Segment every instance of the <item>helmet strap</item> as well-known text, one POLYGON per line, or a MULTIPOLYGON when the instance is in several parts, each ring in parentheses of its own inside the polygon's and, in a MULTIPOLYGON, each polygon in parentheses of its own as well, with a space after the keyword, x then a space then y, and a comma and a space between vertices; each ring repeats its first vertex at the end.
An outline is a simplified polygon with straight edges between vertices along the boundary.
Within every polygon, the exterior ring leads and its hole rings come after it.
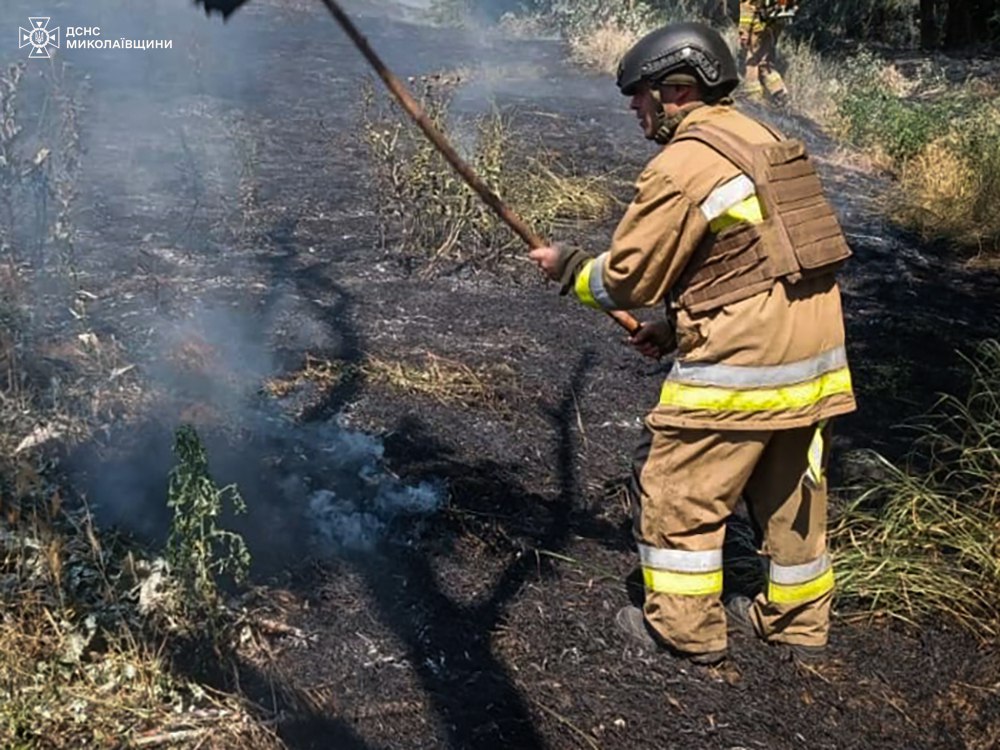
POLYGON ((656 110, 656 130, 652 139, 659 144, 666 144, 673 138, 674 134, 681 123, 690 113, 707 103, 700 101, 695 101, 681 106, 675 114, 668 116, 663 105, 659 88, 654 86, 650 88, 650 93, 657 105, 656 110))
POLYGON ((663 144, 667 143, 671 138, 677 125, 671 127, 668 121, 669 119, 664 110, 659 86, 655 85, 650 87, 650 94, 656 104, 655 113, 655 121, 656 129, 653 136, 653 140, 658 143, 663 144))

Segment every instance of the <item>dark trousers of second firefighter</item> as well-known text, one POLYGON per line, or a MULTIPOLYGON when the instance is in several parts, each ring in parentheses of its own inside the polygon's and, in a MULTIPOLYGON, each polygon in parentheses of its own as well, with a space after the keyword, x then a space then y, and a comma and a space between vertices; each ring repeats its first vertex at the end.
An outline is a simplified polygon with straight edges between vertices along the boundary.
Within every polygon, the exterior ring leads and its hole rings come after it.
POLYGON ((768 584, 751 606, 751 616, 758 633, 764 640, 819 647, 826 644, 834 577, 826 547, 827 489, 824 469, 829 445, 828 426, 770 431, 698 430, 656 424, 655 412, 646 419, 647 435, 636 451, 634 470, 634 533, 638 544, 646 591, 644 616, 665 642, 683 653, 702 653, 723 650, 727 644, 726 612, 722 602, 722 552, 726 520, 742 497, 763 534, 763 553, 768 561, 768 584))

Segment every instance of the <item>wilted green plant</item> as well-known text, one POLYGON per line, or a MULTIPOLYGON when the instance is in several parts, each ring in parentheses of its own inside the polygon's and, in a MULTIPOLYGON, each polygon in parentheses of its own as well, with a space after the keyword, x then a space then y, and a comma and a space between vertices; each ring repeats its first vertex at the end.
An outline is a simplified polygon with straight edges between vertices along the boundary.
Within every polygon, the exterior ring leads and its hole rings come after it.
POLYGON ((885 615, 910 622, 945 616, 978 635, 989 636, 1000 632, 1000 432, 1000 342, 994 340, 983 343, 971 363, 973 378, 969 394, 965 400, 950 396, 941 399, 927 418, 917 425, 919 438, 908 465, 897 467, 881 456, 873 455, 875 466, 881 470, 878 478, 841 512, 830 533, 836 550, 840 597, 860 605, 865 612, 885 615))
POLYGON ((178 463, 170 474, 167 505, 174 510, 167 546, 167 560, 184 593, 184 603, 189 610, 210 612, 217 610, 219 603, 217 580, 220 575, 229 574, 238 582, 245 579, 250 567, 250 554, 242 537, 238 534, 218 527, 218 519, 228 505, 237 513, 246 512, 246 506, 235 484, 219 488, 210 476, 206 451, 195 429, 185 424, 175 434, 174 450, 178 463))

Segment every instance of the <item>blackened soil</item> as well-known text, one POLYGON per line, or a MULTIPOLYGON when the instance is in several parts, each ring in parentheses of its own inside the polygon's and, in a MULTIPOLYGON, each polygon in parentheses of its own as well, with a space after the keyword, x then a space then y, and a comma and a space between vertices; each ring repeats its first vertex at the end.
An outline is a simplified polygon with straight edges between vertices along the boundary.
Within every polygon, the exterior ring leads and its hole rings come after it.
MULTIPOLYGON (((244 685, 263 706, 278 710, 280 731, 291 748, 334 748, 993 748, 1000 743, 1000 654, 939 622, 915 632, 883 622, 836 621, 828 662, 807 668, 784 660, 774 649, 733 634, 730 661, 718 668, 694 667, 633 648, 613 627, 614 612, 636 595, 625 582, 635 563, 621 488, 644 410, 654 401, 663 368, 631 353, 612 321, 574 306, 537 280, 526 262, 511 282, 484 269, 428 279, 402 273, 391 248, 381 247, 363 149, 355 136, 363 63, 318 5, 296 11, 263 3, 223 27, 192 14, 191 43, 143 68, 110 68, 79 55, 79 70, 92 76, 81 122, 85 151, 78 243, 85 287, 98 297, 89 310, 102 335, 114 334, 154 381, 165 340, 151 333, 162 320, 207 320, 222 310, 238 315, 260 347, 231 355, 263 378, 301 367, 306 353, 357 362, 367 357, 419 361, 427 352, 487 372, 503 363, 513 374, 489 401, 455 404, 350 375, 299 410, 314 422, 340 415, 350 427, 384 435, 389 464, 405 479, 445 479, 449 503, 403 543, 384 543, 375 553, 305 563, 293 553, 251 602, 256 615, 289 627, 266 632, 244 656, 244 685)), ((907 444, 891 427, 930 406, 937 391, 962 387, 958 353, 997 331, 997 276, 968 270, 943 248, 923 247, 887 222, 878 204, 887 178, 849 166, 809 123, 782 117, 778 125, 810 139, 857 255, 843 277, 852 358, 862 409, 843 421, 837 449, 873 447, 898 455, 907 444)), ((558 43, 485 39, 360 13, 360 25, 403 77, 462 67, 493 73, 488 84, 472 85, 460 105, 474 111, 491 95, 524 127, 595 171, 616 167, 627 181, 651 154, 609 80, 586 78, 565 66, 558 43)), ((599 250, 613 227, 608 224, 586 237, 599 250)))

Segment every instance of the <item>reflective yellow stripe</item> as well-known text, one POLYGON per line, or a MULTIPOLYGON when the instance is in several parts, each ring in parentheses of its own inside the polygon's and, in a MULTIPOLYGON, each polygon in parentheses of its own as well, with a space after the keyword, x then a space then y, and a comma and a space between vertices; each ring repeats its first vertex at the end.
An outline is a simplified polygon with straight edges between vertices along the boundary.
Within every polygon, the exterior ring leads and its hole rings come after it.
POLYGON ((686 596, 697 596, 717 594, 721 593, 723 588, 723 574, 722 570, 703 573, 684 573, 648 568, 643 568, 644 583, 647 589, 654 592, 686 596))
POLYGON ((718 233, 728 227, 741 222, 746 222, 752 224, 757 224, 764 221, 758 197, 754 195, 727 209, 725 213, 714 219, 709 224, 710 230, 714 233, 718 233))
POLYGON ((688 385, 667 380, 661 389, 660 404, 689 409, 750 412, 801 408, 813 405, 833 395, 852 393, 851 378, 848 368, 841 368, 804 383, 782 387, 744 390, 688 385))
POLYGON ((595 299, 591 291, 590 280, 591 274, 595 266, 595 261, 592 259, 586 261, 579 272, 576 279, 574 289, 576 295, 583 304, 596 309, 601 309, 601 307, 595 299))
POLYGON ((808 474, 809 478, 815 485, 819 485, 822 481, 823 477, 823 470, 822 463, 824 448, 823 430, 826 424, 825 420, 817 425, 815 432, 807 453, 808 457, 808 474))
POLYGON ((781 604, 793 604, 812 601, 833 590, 835 581, 832 567, 827 570, 812 580, 796 584, 781 584, 770 581, 768 585, 768 592, 767 597, 769 602, 781 604))

